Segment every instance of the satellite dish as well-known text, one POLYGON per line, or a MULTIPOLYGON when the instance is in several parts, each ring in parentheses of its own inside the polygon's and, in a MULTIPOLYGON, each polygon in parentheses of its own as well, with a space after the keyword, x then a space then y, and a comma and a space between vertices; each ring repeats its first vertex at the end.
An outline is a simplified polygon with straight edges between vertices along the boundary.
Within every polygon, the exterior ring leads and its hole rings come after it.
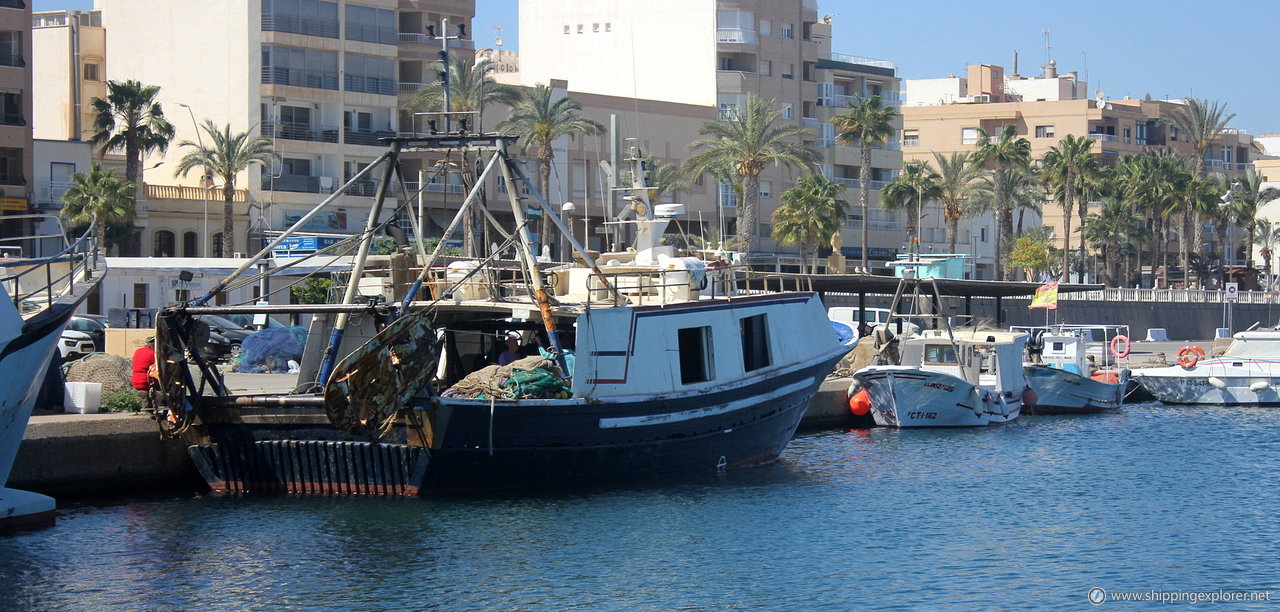
POLYGON ((1112 107, 1106 103, 1103 90, 1100 88, 1095 90, 1095 100, 1097 108, 1104 109, 1108 109, 1112 107))

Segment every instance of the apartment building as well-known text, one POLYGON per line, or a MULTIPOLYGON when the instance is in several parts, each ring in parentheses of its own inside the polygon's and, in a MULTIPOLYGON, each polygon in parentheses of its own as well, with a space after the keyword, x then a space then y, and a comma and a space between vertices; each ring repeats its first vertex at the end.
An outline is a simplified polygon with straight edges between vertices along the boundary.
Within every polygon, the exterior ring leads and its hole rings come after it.
POLYGON ((33 142, 31 119, 33 110, 32 87, 31 8, 25 0, 0 0, 0 193, 0 237, 11 237, 26 234, 30 229, 30 223, 4 218, 9 216, 25 214, 29 211, 33 178, 33 142))
MULTIPOLYGON (((853 204, 844 232, 845 255, 860 259, 862 211, 856 207, 860 156, 857 148, 838 144, 829 120, 859 96, 880 94, 888 104, 897 105, 900 79, 892 62, 832 53, 830 16, 820 15, 814 0, 657 0, 650 2, 548 0, 520 5, 519 82, 526 85, 558 79, 566 81, 571 92, 631 100, 709 108, 706 120, 716 120, 732 107, 741 107, 749 93, 776 100, 782 111, 782 118, 810 129, 823 158, 816 169, 790 170, 770 166, 762 176, 756 265, 795 267, 794 247, 781 247, 770 240, 770 215, 781 203, 780 197, 804 171, 819 171, 849 187, 843 198, 853 204)), ((901 219, 879 207, 878 192, 901 168, 901 152, 896 138, 873 151, 872 196, 868 217, 873 268, 893 259, 904 243, 901 219)), ((701 227, 714 242, 717 230, 728 236, 736 232, 736 197, 728 186, 707 185, 708 177, 679 196, 688 209, 691 226, 702 213, 701 227)), ((679 135, 655 152, 664 162, 679 163, 690 156, 687 146, 698 138, 696 128, 679 135)), ((644 134, 624 132, 623 137, 644 139, 644 134)), ((629 129, 624 102, 621 127, 629 129)))
MULTIPOLYGON (((1015 125, 1018 135, 1030 141, 1032 159, 1040 159, 1066 135, 1085 136, 1095 141, 1094 150, 1104 163, 1114 164, 1120 156, 1156 150, 1169 149, 1189 154, 1193 149, 1166 118, 1180 102, 1149 99, 1107 100, 1103 91, 1090 92, 1075 70, 1060 75, 1052 60, 1036 77, 1005 73, 1000 65, 970 65, 964 76, 907 81, 908 103, 904 105, 903 152, 905 161, 934 161, 933 153, 974 152, 982 130, 995 136, 1007 125, 1015 125)), ((1204 153, 1208 170, 1236 176, 1252 166, 1252 137, 1237 130, 1228 130, 1204 153)), ((1061 207, 1051 204, 1044 207, 1043 225, 1053 228, 1058 247, 1064 247, 1065 234, 1061 207)), ((992 236, 995 229, 981 219, 971 222, 970 236, 992 236)), ((931 231, 928 222, 922 240, 928 246, 940 245, 944 239, 942 230, 931 231)), ((1217 248, 1219 238, 1211 231, 1206 233, 1207 249, 1217 248)), ((1078 223, 1073 223, 1071 245, 1078 244, 1078 223)), ((940 212, 925 207, 931 217, 941 218, 940 212)), ((981 262, 983 272, 990 270, 990 262, 981 262)))
MULTIPOLYGON (((379 138, 396 134, 414 118, 399 110, 399 103, 436 77, 432 69, 447 35, 451 52, 470 54, 473 47, 468 35, 475 3, 455 0, 230 0, 214 3, 185 0, 100 0, 97 4, 106 36, 102 80, 136 80, 161 87, 159 100, 177 133, 173 145, 163 154, 152 154, 144 164, 145 198, 139 202, 139 225, 143 227, 141 256, 202 256, 221 250, 222 186, 195 171, 182 178, 172 175, 178 159, 190 150, 179 146, 180 141, 207 143, 208 135, 196 128, 207 120, 236 132, 251 130, 271 140, 278 162, 269 168, 252 168, 236 178, 234 251, 244 252, 260 245, 260 238, 290 225, 386 150, 379 138)), ((315 233, 349 234, 363 227, 373 201, 377 179, 369 178, 354 186, 333 211, 315 218, 306 230, 315 233)), ((439 198, 444 185, 429 196, 439 198)), ((95 95, 82 90, 81 99, 95 95)))

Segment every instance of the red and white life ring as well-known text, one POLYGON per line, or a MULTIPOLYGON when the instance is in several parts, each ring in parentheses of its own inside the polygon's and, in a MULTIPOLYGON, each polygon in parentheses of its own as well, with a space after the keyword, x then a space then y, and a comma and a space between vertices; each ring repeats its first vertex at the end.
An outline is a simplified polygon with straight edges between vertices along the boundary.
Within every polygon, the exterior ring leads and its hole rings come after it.
POLYGON ((1131 353, 1131 342, 1125 335, 1116 335, 1110 343, 1110 352, 1117 358, 1125 358, 1131 353), (1118 347, 1123 346, 1123 348, 1118 347))

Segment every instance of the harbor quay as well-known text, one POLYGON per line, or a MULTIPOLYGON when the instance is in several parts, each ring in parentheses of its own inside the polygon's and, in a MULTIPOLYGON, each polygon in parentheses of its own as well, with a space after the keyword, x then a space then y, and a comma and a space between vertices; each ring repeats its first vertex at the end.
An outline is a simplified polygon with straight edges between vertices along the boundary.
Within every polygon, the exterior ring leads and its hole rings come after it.
MULTIPOLYGON (((184 440, 163 438, 150 416, 138 413, 108 413, 74 414, 64 413, 61 407, 40 407, 32 416, 19 449, 8 486, 68 499, 175 490, 198 490, 204 486, 188 454, 184 440)), ((849 411, 846 393, 852 378, 846 376, 834 376, 825 380, 801 421, 800 430, 849 428, 863 426, 849 411)), ((1182 341, 1150 342, 1135 341, 1130 356, 1122 363, 1132 368, 1169 363, 1183 346, 1190 344, 1211 351, 1214 343, 1207 341, 1188 342, 1182 341)), ((247 374, 231 372, 224 376, 230 390, 239 393, 266 393, 287 391, 296 384, 295 376, 284 374, 247 374)))

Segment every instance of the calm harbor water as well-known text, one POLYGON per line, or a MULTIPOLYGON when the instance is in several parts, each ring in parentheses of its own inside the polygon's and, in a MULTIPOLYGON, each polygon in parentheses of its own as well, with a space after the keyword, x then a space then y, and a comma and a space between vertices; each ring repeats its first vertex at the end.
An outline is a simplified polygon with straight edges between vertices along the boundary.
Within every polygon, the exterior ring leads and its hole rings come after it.
POLYGON ((316 609, 722 609, 1087 607, 1087 591, 1271 590, 1280 599, 1280 409, 1171 408, 1145 404, 1102 416, 1023 417, 1018 423, 986 429, 827 431, 800 434, 775 466, 670 481, 581 490, 417 500, 258 498, 231 499, 189 494, 66 505, 53 529, 0 538, 0 609, 275 609, 285 607, 316 609))

